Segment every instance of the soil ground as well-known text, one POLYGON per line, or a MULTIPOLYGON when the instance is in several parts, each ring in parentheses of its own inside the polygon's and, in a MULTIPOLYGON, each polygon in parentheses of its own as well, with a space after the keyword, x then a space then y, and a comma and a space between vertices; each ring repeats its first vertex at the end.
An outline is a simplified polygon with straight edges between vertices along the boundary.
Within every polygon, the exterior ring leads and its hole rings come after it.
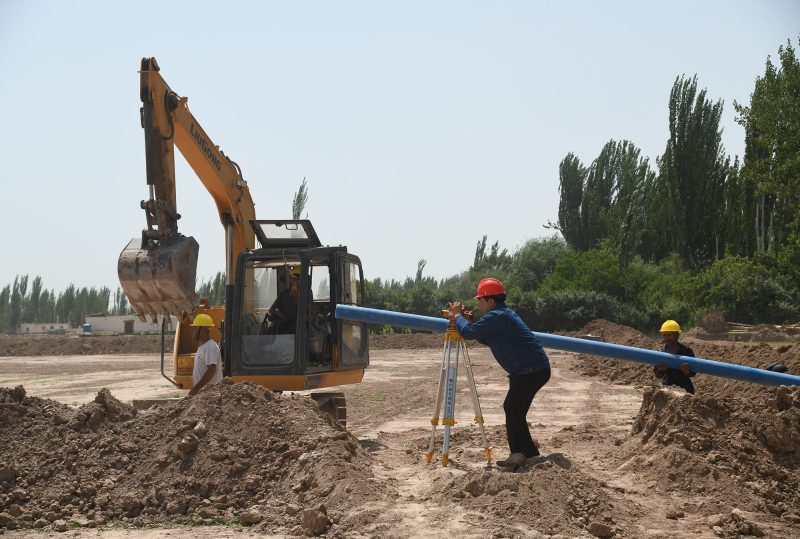
MULTIPOLYGON (((450 440, 450 465, 441 466, 442 430, 438 429, 434 462, 426 463, 443 337, 430 335, 397 335, 372 338, 371 364, 361 384, 339 387, 347 396, 348 432, 340 436, 297 396, 272 394, 244 383, 204 390, 196 399, 174 401, 138 415, 117 400, 182 396, 160 374, 156 352, 120 355, 114 351, 129 346, 107 340, 80 355, 56 355, 59 341, 47 342, 48 356, 27 348, 29 355, 0 357, 0 387, 25 386, 26 398, 7 390, 0 397, 8 412, 0 420, 0 476, 27 453, 22 446, 56 440, 16 468, 30 476, 16 499, 13 484, 3 483, 0 500, 8 512, 12 506, 49 508, 68 519, 72 512, 105 519, 95 507, 103 491, 81 501, 63 487, 81 476, 81 459, 108 497, 119 496, 119 505, 133 508, 96 529, 78 528, 58 534, 48 523, 43 529, 49 536, 101 536, 109 538, 287 537, 310 532, 299 521, 306 511, 328 521, 327 537, 548 537, 554 539, 603 536, 626 538, 763 536, 781 538, 800 537, 800 517, 797 513, 800 392, 786 388, 756 388, 696 378, 697 396, 655 386, 648 367, 548 350, 554 375, 535 400, 528 418, 543 457, 529 460, 513 474, 487 464, 462 368, 459 375, 455 425, 450 440), (270 434, 255 447, 242 447, 242 435, 233 422, 270 434), (203 480, 202 470, 238 466, 247 470, 222 481, 203 480), (197 516, 207 502, 233 518, 212 517, 199 526, 197 516), (198 431, 197 449, 182 456, 170 448, 191 438, 198 431), (264 520, 253 527, 242 526, 243 509, 259 510, 264 520), (60 438, 85 444, 59 453, 60 438), (142 450, 126 449, 129 429, 142 450), (99 406, 106 418, 88 429, 99 406), (264 490, 239 485, 251 481, 264 482, 264 490), (114 452, 106 441, 114 438, 123 450, 114 452), (183 504, 182 511, 169 508, 172 498, 183 504), (81 409, 62 408, 46 398, 81 409), (18 418, 10 412, 28 406, 18 418), (226 447, 238 440, 239 451, 226 447)), ((507 386, 505 375, 486 348, 478 346, 469 349, 493 460, 508 457, 502 406, 507 386)), ((785 349, 732 343, 691 343, 699 357, 722 356, 741 365, 779 359, 797 373, 800 345, 785 349)), ((655 349, 658 344, 634 330, 599 321, 583 329, 611 342, 655 349)), ((11 537, 41 534, 41 530, 6 530, 11 537)))

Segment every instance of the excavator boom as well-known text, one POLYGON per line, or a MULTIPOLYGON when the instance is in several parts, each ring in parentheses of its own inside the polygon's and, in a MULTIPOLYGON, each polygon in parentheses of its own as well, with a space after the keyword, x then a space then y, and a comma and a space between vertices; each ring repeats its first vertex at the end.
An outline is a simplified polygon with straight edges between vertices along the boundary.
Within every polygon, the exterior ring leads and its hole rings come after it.
POLYGON ((189 110, 186 99, 173 92, 161 76, 155 58, 143 58, 140 73, 141 122, 145 133, 147 183, 150 189, 150 198, 141 202, 147 218, 147 228, 143 230, 141 238, 134 238, 123 251, 118 262, 118 273, 121 285, 138 317, 144 321, 148 313, 154 321, 159 311, 166 316, 169 312, 193 314, 200 301, 194 290, 199 247, 196 241, 179 233, 175 181, 174 147, 178 148, 215 201, 226 239, 226 266, 227 284, 233 285, 233 259, 236 254, 255 245, 255 235, 248 222, 255 217, 254 204, 238 165, 223 154, 213 143, 189 110))

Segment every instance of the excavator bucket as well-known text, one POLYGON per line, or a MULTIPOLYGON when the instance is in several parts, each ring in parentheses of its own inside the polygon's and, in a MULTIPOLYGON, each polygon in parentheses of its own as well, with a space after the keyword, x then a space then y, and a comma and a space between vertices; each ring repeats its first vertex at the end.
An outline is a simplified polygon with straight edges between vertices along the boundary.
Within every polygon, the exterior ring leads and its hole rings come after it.
POLYGON ((194 290, 199 247, 193 237, 180 236, 176 234, 167 240, 159 243, 144 244, 142 238, 134 238, 122 252, 118 261, 118 274, 121 286, 133 308, 141 321, 146 321, 145 315, 149 314, 153 322, 157 321, 157 313, 167 316, 169 312, 178 313, 184 311, 192 315, 200 300, 194 290))

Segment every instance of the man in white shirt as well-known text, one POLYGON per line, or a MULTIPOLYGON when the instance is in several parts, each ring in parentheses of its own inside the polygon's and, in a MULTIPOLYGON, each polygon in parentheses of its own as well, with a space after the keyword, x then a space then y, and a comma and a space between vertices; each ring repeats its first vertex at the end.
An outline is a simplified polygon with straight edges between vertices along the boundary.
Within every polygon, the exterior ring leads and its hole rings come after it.
POLYGON ((218 345, 210 337, 210 327, 214 326, 213 320, 208 314, 198 314, 192 324, 192 339, 201 343, 195 355, 193 374, 193 387, 189 393, 189 397, 195 395, 208 383, 218 383, 223 379, 220 351, 218 345))

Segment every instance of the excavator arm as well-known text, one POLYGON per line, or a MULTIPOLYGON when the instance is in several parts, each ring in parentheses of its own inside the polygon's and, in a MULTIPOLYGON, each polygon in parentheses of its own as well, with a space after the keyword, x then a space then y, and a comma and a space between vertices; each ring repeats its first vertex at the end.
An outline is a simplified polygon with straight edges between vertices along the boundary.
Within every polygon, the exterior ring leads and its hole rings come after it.
POLYGON ((233 265, 235 256, 242 251, 255 246, 255 235, 248 222, 255 217, 254 204, 239 167, 216 147, 189 110, 186 97, 181 97, 171 89, 161 76, 155 58, 143 58, 140 73, 141 120, 145 135, 147 183, 150 188, 150 198, 141 202, 147 218, 147 228, 143 230, 141 238, 134 238, 122 252, 118 264, 120 282, 139 318, 144 322, 148 313, 155 322, 157 313, 182 312, 193 313, 200 301, 194 291, 199 246, 193 238, 184 236, 178 232, 179 215, 176 198, 174 149, 176 145, 214 200, 226 238, 226 266, 227 284, 232 286, 234 277, 233 265))

